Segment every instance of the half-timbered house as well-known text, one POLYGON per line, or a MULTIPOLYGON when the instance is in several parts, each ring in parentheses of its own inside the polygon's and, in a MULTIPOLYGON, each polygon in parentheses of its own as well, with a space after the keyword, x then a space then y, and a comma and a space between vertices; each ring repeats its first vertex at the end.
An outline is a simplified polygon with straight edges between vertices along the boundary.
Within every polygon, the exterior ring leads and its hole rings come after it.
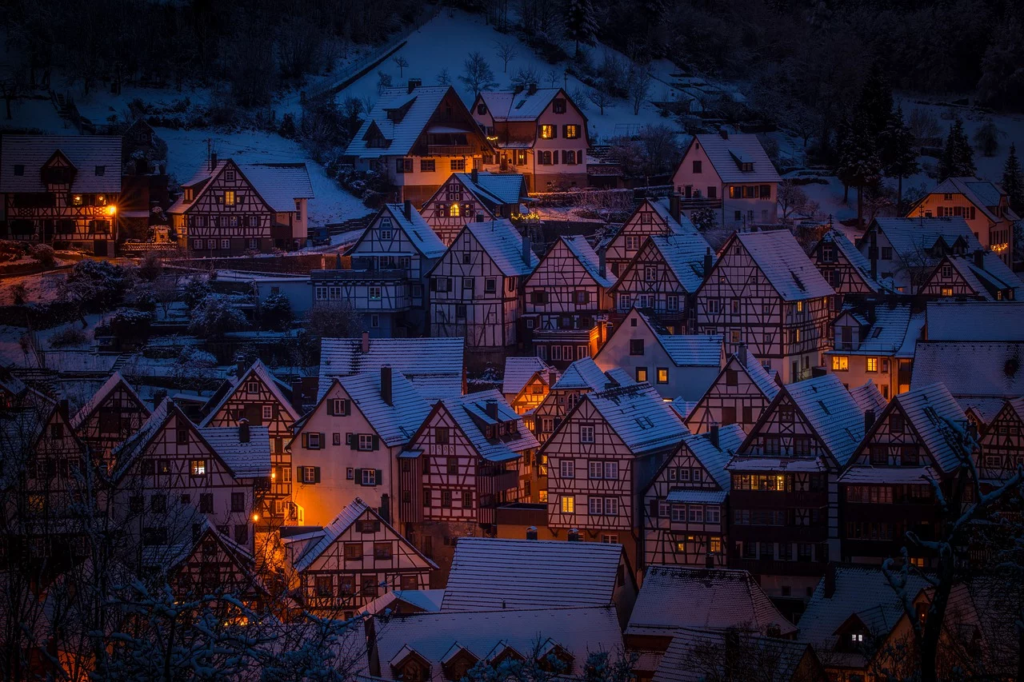
POLYGON ((678 234, 700 235, 687 217, 681 215, 677 198, 673 197, 667 205, 663 202, 646 199, 638 206, 627 220, 604 247, 607 263, 612 275, 619 276, 638 253, 648 237, 678 234))
POLYGON ((639 516, 638 498, 650 483, 654 473, 676 448, 686 431, 677 415, 649 383, 584 394, 540 450, 547 457, 548 485, 548 523, 549 531, 568 534, 573 530, 586 534, 587 539, 622 543, 633 567, 642 565, 641 546, 642 520, 639 516))
POLYGON ((575 360, 593 356, 603 344, 607 335, 606 313, 611 309, 611 299, 607 292, 615 283, 615 277, 607 274, 603 256, 598 256, 583 235, 559 237, 525 281, 522 318, 523 340, 531 342, 535 354, 562 370, 575 360))
MULTIPOLYGON (((1024 343, 1016 340, 966 341, 927 341, 917 342, 910 384, 911 389, 941 383, 946 387, 977 426, 981 427, 990 422, 1002 407, 1004 401, 1024 395, 1024 373, 1021 369, 1021 359, 1024 355, 1024 343)), ((1005 332, 996 332, 986 329, 961 329, 961 335, 1004 337, 1005 332)), ((993 325, 999 317, 986 321, 993 325)), ((964 323, 972 318, 964 317, 964 323)))
POLYGON ((472 222, 465 225, 447 251, 430 272, 430 335, 434 337, 464 338, 467 350, 481 352, 497 352, 516 345, 523 283, 540 263, 530 246, 530 240, 521 236, 510 221, 502 219, 488 222, 472 222))
POLYGON ((251 426, 244 422, 236 427, 200 427, 190 421, 175 403, 165 398, 139 430, 112 453, 118 466, 113 475, 110 507, 112 519, 133 533, 143 546, 176 544, 191 536, 191 528, 204 517, 221 533, 252 552, 255 546, 254 524, 259 521, 261 498, 269 487, 271 471, 269 431, 267 427, 251 426))
POLYGON ((465 393, 464 341, 460 338, 441 339, 435 338, 371 338, 365 331, 360 338, 322 339, 317 401, 321 400, 332 384, 332 379, 367 371, 379 371, 385 364, 406 377, 426 400, 433 401, 439 398, 456 397, 465 393))
POLYGON ((528 428, 532 429, 532 411, 542 403, 549 393, 550 389, 559 379, 559 372, 539 358, 532 356, 521 357, 509 356, 505 360, 502 389, 503 397, 517 413, 524 416, 528 428))
POLYGON ((395 500, 398 493, 398 457, 430 412, 430 406, 402 372, 386 365, 375 371, 370 370, 333 379, 315 408, 298 423, 289 448, 296 467, 293 498, 306 524, 327 525, 339 511, 358 497, 377 511, 386 521, 402 522, 395 500))
POLYGON ((398 515, 404 525, 404 534, 441 567, 442 573, 432 579, 437 586, 442 585, 452 558, 452 548, 458 537, 478 535, 483 527, 493 527, 496 507, 530 495, 535 471, 529 467, 539 443, 496 389, 437 401, 407 447, 398 457, 399 496, 398 515))
POLYGON ((290 508, 292 485, 292 458, 286 447, 292 435, 292 427, 301 416, 291 403, 290 388, 278 380, 262 361, 257 360, 240 377, 229 379, 215 394, 204 410, 206 414, 201 427, 238 427, 244 419, 250 427, 267 427, 270 441, 271 469, 269 490, 265 491, 259 513, 264 524, 279 525, 297 520, 297 516, 290 508))
POLYGON ((449 246, 467 222, 484 222, 501 218, 510 219, 520 213, 521 202, 528 196, 526 183, 522 175, 515 173, 501 173, 481 172, 474 169, 469 173, 453 173, 445 182, 421 207, 420 212, 423 218, 438 236, 445 246, 449 246))
POLYGON ((5 134, 0 141, 0 194, 4 195, 4 211, 7 239, 36 241, 63 247, 81 248, 102 256, 114 256, 113 248, 118 239, 117 220, 118 203, 122 187, 121 156, 122 141, 120 136, 89 135, 85 136, 52 136, 5 134))
POLYGON ((562 88, 539 88, 533 83, 524 88, 511 92, 484 91, 477 94, 471 109, 473 117, 494 148, 495 154, 483 156, 483 168, 494 171, 521 173, 526 180, 528 189, 533 192, 547 192, 587 186, 587 152, 589 145, 586 116, 562 88))
POLYGON ((307 201, 314 197, 305 163, 238 164, 232 159, 219 159, 213 153, 209 159, 181 189, 182 194, 167 211, 179 246, 198 256, 227 256, 240 255, 248 251, 268 252, 274 249, 293 249, 306 243, 308 219, 307 201))
POLYGON ((886 289, 907 295, 916 295, 924 282, 929 278, 941 259, 948 254, 964 256, 983 247, 962 217, 920 218, 877 218, 869 225, 862 238, 857 241, 857 248, 869 263, 871 276, 886 289))
POLYGON ((833 349, 824 352, 826 370, 836 374, 846 387, 862 385, 868 381, 874 382, 885 399, 909 390, 913 358, 924 323, 924 314, 912 313, 910 305, 891 301, 888 305, 869 303, 860 306, 844 308, 833 323, 833 349))
POLYGON ((412 200, 418 205, 430 198, 453 172, 464 172, 480 167, 483 157, 493 152, 491 146, 452 86, 421 86, 415 81, 410 81, 408 87, 385 88, 346 150, 346 156, 354 157, 357 170, 376 170, 398 189, 398 200, 412 200))
POLYGON ((656 320, 672 334, 693 333, 693 295, 711 269, 715 257, 701 233, 692 233, 667 235, 654 235, 646 239, 634 258, 626 265, 620 277, 610 290, 614 303, 615 312, 624 315, 633 307, 637 307, 656 320))
POLYGON ((714 381, 724 363, 723 338, 719 335, 671 335, 634 307, 616 328, 607 341, 594 357, 594 361, 603 372, 618 368, 632 375, 637 382, 650 382, 664 398, 671 400, 680 396, 685 400, 697 400, 714 381))
POLYGON ((932 273, 922 284, 919 292, 921 296, 989 301, 1008 301, 1020 299, 1024 293, 1024 283, 1004 262, 1000 255, 987 251, 978 250, 968 255, 962 256, 947 254, 939 262, 932 273))
POLYGON ((730 134, 724 128, 717 134, 699 134, 694 136, 687 147, 672 179, 674 190, 681 198, 682 208, 687 216, 700 209, 711 209, 716 212, 719 226, 736 229, 757 225, 774 225, 777 221, 777 188, 781 178, 755 134, 730 134))
POLYGON ((362 328, 375 337, 419 336, 425 329, 427 273, 445 252, 445 246, 417 212, 413 210, 411 201, 400 204, 385 204, 347 253, 352 259, 350 269, 327 269, 310 271, 313 289, 313 307, 318 309, 347 308, 359 315, 362 328))
MULTIPOLYGON (((591 358, 584 358, 571 364, 551 388, 548 395, 533 413, 533 430, 540 443, 545 442, 559 426, 565 416, 582 396, 588 393, 602 391, 636 383, 630 375, 621 369, 612 369, 604 373, 591 358)), ((537 502, 547 502, 546 480, 539 485, 540 498, 537 502)), ((546 455, 540 455, 539 467, 546 477, 546 455)))
POLYGON ((150 415, 150 411, 141 398, 119 372, 114 372, 71 419, 71 425, 77 435, 88 448, 94 462, 98 464, 102 462, 109 471, 117 464, 110 457, 114 449, 137 431, 150 415))
POLYGON ((840 229, 831 229, 826 232, 815 246, 811 258, 825 280, 831 285, 841 301, 851 297, 860 298, 877 294, 882 290, 881 285, 872 277, 870 264, 862 253, 853 245, 840 229))
POLYGON ((709 276, 696 292, 697 332, 703 334, 723 334, 727 353, 734 353, 742 343, 763 363, 776 371, 785 384, 811 377, 811 368, 820 364, 822 351, 829 346, 828 330, 833 290, 810 261, 792 234, 786 230, 733 234, 722 248, 709 276))
POLYGON ((1007 266, 1012 266, 1012 256, 1014 249, 1014 232, 1013 225, 1019 218, 1011 207, 1007 192, 999 185, 972 177, 951 177, 942 181, 910 209, 907 217, 960 217, 965 220, 983 247, 998 255, 1007 266))
POLYGON ((748 352, 745 346, 741 346, 737 352, 731 355, 713 383, 688 412, 684 420, 688 429, 695 434, 708 433, 715 425, 724 426, 738 424, 745 432, 749 432, 779 391, 779 385, 776 373, 765 368, 758 359, 748 352))
POLYGON ((642 501, 644 561, 641 568, 655 564, 721 567, 726 564, 728 513, 727 499, 730 486, 730 478, 725 467, 746 436, 737 424, 720 429, 715 426, 705 434, 684 436, 674 452, 656 473, 650 486, 644 491, 642 501))
POLYGON ((774 598, 800 598, 817 583, 827 563, 839 556, 838 475, 851 459, 865 432, 865 413, 869 410, 880 411, 885 401, 872 385, 849 392, 835 375, 830 374, 783 386, 726 467, 731 477, 729 541, 730 565, 758 575, 763 588, 774 598))
POLYGON ((904 546, 908 549, 911 559, 920 566, 934 562, 935 555, 922 547, 906 542, 906 534, 911 532, 927 542, 942 535, 942 516, 938 509, 933 486, 939 486, 948 497, 952 492, 953 480, 970 459, 977 457, 978 442, 968 431, 966 415, 946 388, 941 383, 917 388, 896 396, 879 412, 868 411, 865 416, 866 435, 857 448, 839 479, 842 559, 857 563, 880 563, 887 558, 899 557, 904 546))
POLYGON ((284 539, 286 559, 294 571, 293 588, 297 589, 304 606, 315 614, 326 617, 350 619, 366 605, 387 592, 427 589, 430 571, 438 568, 372 508, 356 497, 324 528, 307 531, 284 539))
POLYGON ((1003 405, 995 417, 981 428, 981 454, 978 465, 980 478, 988 485, 996 484, 1012 476, 1024 462, 1024 396, 1004 401, 1003 405))

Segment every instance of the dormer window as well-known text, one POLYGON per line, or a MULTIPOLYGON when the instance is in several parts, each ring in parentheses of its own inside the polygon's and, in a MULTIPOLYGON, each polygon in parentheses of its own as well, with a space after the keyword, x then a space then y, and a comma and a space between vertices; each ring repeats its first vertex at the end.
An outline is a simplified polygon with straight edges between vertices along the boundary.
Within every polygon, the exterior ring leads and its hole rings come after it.
POLYGON ((16 176, 24 176, 25 166, 22 164, 15 164, 13 168, 13 174, 16 176))
POLYGON ((186 202, 192 202, 194 197, 194 193, 192 188, 184 188, 183 199, 186 202))
POLYGON ((94 172, 95 176, 105 176, 106 166, 102 165, 97 165, 99 166, 95 166, 94 172))

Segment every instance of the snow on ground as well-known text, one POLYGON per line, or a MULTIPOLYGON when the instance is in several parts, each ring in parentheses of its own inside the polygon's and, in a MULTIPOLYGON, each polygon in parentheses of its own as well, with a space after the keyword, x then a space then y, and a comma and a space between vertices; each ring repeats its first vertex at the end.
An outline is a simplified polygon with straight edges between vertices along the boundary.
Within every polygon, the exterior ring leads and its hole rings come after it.
MULTIPOLYGON (((464 63, 471 52, 480 52, 491 67, 499 90, 512 88, 511 79, 518 70, 533 68, 540 79, 539 87, 551 87, 547 77, 553 69, 557 75, 555 86, 565 86, 570 96, 577 90, 590 91, 589 87, 571 76, 565 77, 565 64, 551 65, 535 54, 529 47, 512 36, 500 33, 486 23, 481 16, 456 11, 442 12, 408 37, 407 44, 394 55, 405 58, 410 65, 401 71, 390 58, 338 94, 339 101, 349 96, 377 100, 378 71, 390 74, 394 86, 403 85, 410 78, 421 78, 424 85, 435 85, 442 70, 447 69, 451 82, 469 107, 475 95, 458 78, 464 71, 464 63), (509 63, 506 71, 497 53, 497 45, 515 41, 518 53, 509 63)), ((638 115, 634 115, 632 103, 617 99, 603 114, 590 102, 576 102, 584 106, 592 141, 605 142, 610 138, 646 124, 662 123, 677 129, 678 125, 672 118, 663 118, 652 104, 645 102, 638 115)), ((651 99, 667 99, 670 87, 662 80, 653 80, 651 88, 651 99)), ((668 61, 653 64, 656 77, 668 79, 674 69, 668 61)), ((599 45, 588 48, 592 62, 598 65, 602 62, 605 48, 599 45)))
POLYGON ((2 286, 0 286, 0 305, 14 305, 14 295, 13 288, 18 284, 24 284, 26 292, 26 301, 37 303, 46 303, 55 300, 61 283, 66 279, 66 272, 60 271, 53 271, 20 276, 2 278, 2 286))

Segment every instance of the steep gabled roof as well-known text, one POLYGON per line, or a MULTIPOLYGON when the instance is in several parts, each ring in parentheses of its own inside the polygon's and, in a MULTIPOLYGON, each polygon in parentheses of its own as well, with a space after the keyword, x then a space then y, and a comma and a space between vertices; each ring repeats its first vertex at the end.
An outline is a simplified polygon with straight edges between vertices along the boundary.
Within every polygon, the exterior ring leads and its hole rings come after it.
POLYGON ((797 301, 834 295, 834 289, 825 281, 820 272, 807 256, 793 235, 786 229, 754 232, 738 233, 734 236, 744 247, 768 281, 785 301, 797 301))
POLYGON ((539 259, 533 251, 529 251, 529 264, 523 258, 523 238, 508 219, 498 219, 493 221, 467 223, 464 229, 472 235, 503 274, 508 277, 517 276, 522 277, 531 274, 539 264, 539 259))
POLYGON ((647 570, 626 630, 627 636, 634 630, 647 630, 641 634, 650 634, 650 628, 696 628, 715 631, 730 628, 748 629, 765 635, 771 630, 782 636, 796 634, 797 628, 782 615, 761 588, 756 579, 746 570, 688 568, 680 566, 652 566, 647 570))
MULTIPOLYGON (((437 235, 425 221, 419 212, 415 210, 410 211, 409 219, 406 218, 403 204, 389 204, 384 205, 381 209, 381 213, 387 212, 391 217, 393 222, 406 236, 424 258, 433 259, 441 257, 445 252, 447 248, 437 235)), ((370 223, 371 227, 376 221, 376 218, 370 223)))
POLYGON ((838 252, 844 256, 868 288, 873 292, 878 292, 882 286, 872 277, 870 263, 867 259, 853 244, 840 229, 831 229, 822 236, 821 243, 833 243, 838 252))
POLYGON ((925 313, 928 341, 1016 341, 1024 338, 1024 301, 950 301, 928 301, 925 313))
POLYGON ((779 175, 756 135, 752 134, 730 133, 726 139, 719 134, 697 134, 686 151, 698 141, 716 172, 724 183, 764 182, 771 183, 782 182, 779 175), (740 165, 745 162, 752 163, 752 171, 743 171, 740 165))
POLYGON ((298 411, 292 406, 291 402, 284 394, 282 387, 277 379, 261 360, 257 359, 239 379, 228 379, 232 386, 212 409, 210 409, 201 425, 207 427, 216 415, 238 390, 244 389, 246 381, 251 377, 256 377, 271 393, 294 422, 300 418, 298 411))
POLYGON ((585 270, 599 286, 606 288, 612 287, 615 283, 616 279, 614 275, 608 274, 607 269, 603 276, 600 271, 600 258, 583 235, 564 236, 559 238, 585 270))
POLYGON ((757 358, 749 350, 746 354, 746 362, 743 364, 741 355, 737 354, 733 355, 738 365, 743 368, 750 379, 766 397, 770 402, 778 394, 780 387, 776 380, 777 372, 765 368, 757 358))
POLYGON ((492 118, 496 121, 536 121, 555 97, 561 92, 567 101, 572 101, 561 88, 539 88, 532 94, 527 90, 516 92, 482 92, 477 96, 484 101, 492 118))
POLYGON ((117 478, 127 470, 128 466, 142 451, 167 420, 173 407, 173 402, 165 398, 155 408, 137 431, 113 450, 111 455, 118 464, 118 468, 114 473, 114 478, 117 478))
POLYGON ((502 390, 503 395, 517 395, 534 375, 540 373, 541 379, 546 385, 549 380, 549 373, 554 371, 557 377, 557 371, 539 358, 534 356, 519 357, 511 356, 505 358, 502 390))
POLYGON ((978 265, 975 260, 975 254, 969 254, 965 256, 949 256, 945 258, 963 279, 977 294, 985 296, 987 300, 1001 300, 996 293, 1007 289, 1012 290, 1013 300, 1020 300, 1024 294, 1024 283, 1003 261, 1000 256, 989 251, 977 252, 981 254, 982 264, 978 265))
POLYGON ((120 135, 79 135, 63 136, 4 134, 0 140, 0 193, 40 193, 48 191, 41 177, 41 170, 58 151, 77 169, 71 188, 73 192, 117 194, 121 192, 122 139, 120 135), (23 166, 23 173, 15 176, 15 166, 23 166), (96 175, 96 167, 103 167, 103 175, 96 175))
POLYGON ((270 454, 271 450, 268 426, 249 426, 249 440, 241 441, 239 427, 201 427, 197 429, 212 449, 237 478, 250 478, 269 477, 272 471, 270 454))
MULTIPOLYGON (((802 678, 795 677, 805 656, 815 657, 814 652, 808 644, 784 639, 756 636, 745 633, 739 634, 738 653, 727 652, 727 632, 679 628, 673 632, 672 641, 661 660, 651 682, 706 682, 710 679, 733 679, 740 680, 767 679, 782 682, 796 682, 802 678), (726 662, 732 669, 731 674, 725 670, 726 662)), ((826 674, 819 664, 817 673, 823 680, 826 674)))
MULTIPOLYGON (((346 155, 367 158, 376 158, 382 156, 403 156, 409 154, 447 94, 451 92, 461 106, 461 101, 450 86, 421 86, 409 92, 406 88, 391 88, 384 90, 345 151, 346 155), (371 127, 375 128, 386 142, 386 146, 376 147, 367 144, 371 127), (396 112, 389 119, 388 112, 396 112)), ((464 131, 468 135, 479 134, 478 129, 464 131)))
POLYGON ((314 194, 305 162, 293 163, 263 163, 239 164, 238 168, 272 210, 276 212, 292 212, 296 211, 295 200, 300 199, 314 199, 314 194))
POLYGON ((381 371, 368 371, 342 377, 336 379, 387 447, 399 447, 409 442, 430 412, 430 405, 401 372, 392 370, 392 397, 390 406, 381 395, 381 371))
POLYGON ((719 443, 717 447, 711 442, 709 433, 697 435, 687 435, 683 437, 683 443, 711 476, 722 490, 728 492, 731 487, 731 477, 726 468, 732 456, 736 453, 746 436, 741 427, 735 423, 719 429, 719 443))
POLYGON ((678 416, 649 382, 587 394, 583 399, 589 401, 634 455, 673 445, 688 433, 678 416))
POLYGON ((534 435, 522 422, 522 417, 511 408, 499 391, 492 389, 454 398, 446 398, 439 401, 450 413, 480 456, 486 460, 498 462, 517 459, 524 450, 538 448, 539 444, 534 435), (491 439, 486 438, 484 430, 487 426, 510 421, 516 421, 519 429, 514 436, 497 436, 491 439), (492 400, 496 403, 498 419, 495 419, 487 413, 487 403, 492 400))
POLYGON ((578 390, 603 391, 614 386, 612 379, 595 364, 591 356, 572 362, 552 388, 559 390, 578 390))
POLYGON ((869 410, 874 410, 876 415, 880 414, 888 403, 872 380, 868 380, 864 385, 850 389, 850 394, 857 406, 862 415, 869 410))
POLYGON ((712 265, 715 259, 714 253, 702 234, 695 232, 691 234, 675 234, 667 236, 657 235, 649 237, 654 247, 658 250, 667 266, 672 272, 687 293, 694 293, 704 280, 704 259, 706 254, 712 254, 712 265))
POLYGON ((918 256, 923 256, 925 250, 931 249, 941 239, 947 246, 951 246, 959 240, 964 240, 968 253, 982 248, 980 243, 964 219, 959 217, 951 218, 903 218, 879 217, 874 220, 868 230, 877 229, 884 233, 896 254, 903 258, 908 258, 912 261, 918 256))
POLYGON ((874 307, 874 322, 869 322, 853 307, 845 308, 839 317, 845 314, 850 314, 861 324, 870 325, 863 339, 855 349, 837 348, 831 352, 837 354, 857 355, 894 354, 902 347, 906 339, 912 317, 911 304, 901 304, 891 305, 878 305, 874 307))
POLYGON ((668 227, 671 234, 690 235, 699 235, 700 233, 689 218, 684 214, 680 213, 678 217, 672 215, 669 198, 655 200, 645 199, 645 200, 664 222, 668 227))
POLYGON ((459 538, 441 607, 442 611, 476 611, 506 609, 555 608, 610 605, 615 591, 619 565, 624 559, 622 545, 599 543, 465 537, 459 538))
POLYGON ((326 392, 333 378, 357 373, 363 371, 379 371, 382 366, 389 365, 395 370, 402 372, 405 376, 427 400, 461 395, 463 386, 464 354, 464 338, 368 338, 368 353, 362 353, 362 338, 322 339, 319 374, 318 403, 326 392))
POLYGON ((135 391, 119 372, 114 372, 94 394, 90 399, 86 401, 76 414, 71 418, 70 422, 73 429, 78 430, 81 426, 118 386, 122 386, 148 416, 149 411, 145 404, 135 391))
POLYGON ((897 403, 920 441, 930 452, 939 468, 947 474, 957 470, 967 461, 975 444, 965 430, 967 419, 962 409, 943 384, 930 384, 895 396, 893 400, 897 403))
POLYGON ((658 334, 657 338, 673 362, 677 367, 719 367, 722 361, 723 335, 676 335, 658 334))
POLYGON ((458 173, 454 174, 467 189, 479 198, 493 207, 499 205, 518 205, 522 199, 528 196, 525 177, 521 174, 513 173, 493 173, 479 170, 474 183, 472 173, 458 173))
MULTIPOLYGON (((987 219, 994 223, 1000 222, 1001 218, 994 214, 992 209, 1000 205, 1001 198, 1005 193, 993 183, 981 180, 974 177, 950 177, 941 182, 911 208, 911 212, 917 209, 928 196, 942 194, 957 194, 961 195, 977 208, 987 219)), ((1009 209, 1005 218, 1011 222, 1019 218, 1009 209)))
POLYGON ((911 389, 940 382, 957 398, 1000 398, 1024 395, 1024 342, 1007 342, 991 341, 937 342, 918 342, 912 372, 911 389))

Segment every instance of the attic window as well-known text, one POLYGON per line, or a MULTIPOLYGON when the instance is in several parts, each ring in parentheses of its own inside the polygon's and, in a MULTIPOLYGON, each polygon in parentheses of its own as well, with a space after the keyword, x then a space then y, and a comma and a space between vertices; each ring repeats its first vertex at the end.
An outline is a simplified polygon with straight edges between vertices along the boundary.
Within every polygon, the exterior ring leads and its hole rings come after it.
POLYGON ((194 197, 192 188, 185 188, 184 191, 184 201, 189 202, 193 201, 193 197, 194 197))
POLYGON ((227 170, 225 173, 225 180, 233 183, 236 179, 235 172, 234 170, 227 170))
POLYGON ((99 166, 95 166, 95 168, 94 172, 96 176, 105 176, 105 173, 106 167, 102 165, 97 165, 99 166))
POLYGON ((557 98, 553 100, 553 113, 558 114, 563 114, 567 112, 566 100, 563 98, 557 98))
POLYGON ((487 113, 487 109, 486 105, 482 102, 477 105, 477 110, 476 110, 478 115, 484 115, 487 113))
POLYGON ((20 164, 16 164, 13 168, 13 174, 16 176, 24 176, 25 165, 20 164))

